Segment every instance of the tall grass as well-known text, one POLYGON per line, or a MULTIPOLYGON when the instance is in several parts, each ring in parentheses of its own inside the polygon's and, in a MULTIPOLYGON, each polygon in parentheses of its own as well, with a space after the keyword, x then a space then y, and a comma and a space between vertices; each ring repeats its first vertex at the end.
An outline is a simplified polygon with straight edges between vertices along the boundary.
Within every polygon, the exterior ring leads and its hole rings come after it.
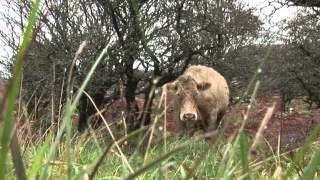
MULTIPOLYGON (((34 26, 37 20, 37 14, 40 4, 40 0, 33 0, 32 3, 32 7, 21 39, 16 57, 16 59, 12 73, 12 77, 9 83, 5 98, 1 103, 1 107, 0 112, 2 113, 1 124, 3 120, 2 127, 0 131, 1 135, 0 161, 0 179, 4 179, 5 175, 7 159, 8 155, 10 138, 14 124, 13 113, 14 108, 15 100, 17 96, 18 89, 20 82, 22 71, 23 62, 32 39, 32 35, 34 26)), ((26 175, 22 175, 23 178, 26 175)), ((21 169, 18 171, 22 171, 21 169)))

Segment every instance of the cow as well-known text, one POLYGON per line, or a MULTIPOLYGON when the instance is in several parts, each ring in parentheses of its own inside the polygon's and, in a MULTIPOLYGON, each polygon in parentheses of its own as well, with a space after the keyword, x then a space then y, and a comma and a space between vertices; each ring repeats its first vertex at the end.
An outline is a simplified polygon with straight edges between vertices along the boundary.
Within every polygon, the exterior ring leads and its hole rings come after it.
POLYGON ((224 77, 212 68, 200 65, 192 65, 185 70, 185 72, 174 81, 166 84, 162 87, 163 93, 170 94, 174 99, 174 109, 176 116, 176 123, 181 130, 189 133, 193 133, 200 129, 207 133, 214 132, 218 127, 229 103, 229 89, 226 81, 224 77))

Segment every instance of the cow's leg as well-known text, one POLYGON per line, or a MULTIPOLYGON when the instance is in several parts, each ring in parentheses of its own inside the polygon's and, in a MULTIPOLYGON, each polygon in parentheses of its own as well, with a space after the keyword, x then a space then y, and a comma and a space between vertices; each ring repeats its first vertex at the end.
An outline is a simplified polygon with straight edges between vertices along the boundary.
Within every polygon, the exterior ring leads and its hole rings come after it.
POLYGON ((216 110, 212 110, 210 114, 210 118, 209 118, 207 123, 206 134, 207 138, 211 139, 214 138, 217 132, 216 133, 217 127, 217 120, 218 112, 216 110))
POLYGON ((207 130, 208 132, 216 130, 217 126, 217 120, 218 112, 216 110, 212 110, 210 114, 210 117, 208 121, 208 126, 207 130))

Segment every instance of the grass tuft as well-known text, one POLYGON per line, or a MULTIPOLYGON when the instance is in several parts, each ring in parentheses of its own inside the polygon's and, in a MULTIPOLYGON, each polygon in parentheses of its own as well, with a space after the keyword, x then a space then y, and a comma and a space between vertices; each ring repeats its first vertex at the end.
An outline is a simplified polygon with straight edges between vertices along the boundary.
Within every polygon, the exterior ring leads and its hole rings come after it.
POLYGON ((12 74, 12 77, 9 83, 5 97, 1 105, 0 111, 2 116, 3 126, 0 132, 1 139, 0 158, 0 179, 5 179, 5 173, 9 148, 9 143, 15 121, 14 122, 13 116, 14 106, 16 98, 18 92, 22 71, 23 62, 27 53, 27 51, 31 43, 33 30, 37 20, 38 16, 37 12, 40 4, 40 0, 32 0, 32 7, 30 11, 29 16, 26 23, 27 25, 25 26, 22 38, 20 41, 12 74))

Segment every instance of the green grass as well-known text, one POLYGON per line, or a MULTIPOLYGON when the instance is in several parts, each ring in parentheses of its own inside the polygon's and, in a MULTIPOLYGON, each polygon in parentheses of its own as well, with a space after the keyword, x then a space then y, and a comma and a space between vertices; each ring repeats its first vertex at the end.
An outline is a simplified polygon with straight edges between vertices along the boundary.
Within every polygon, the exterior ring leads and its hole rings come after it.
MULTIPOLYGON (((23 35, 20 41, 18 49, 16 56, 16 60, 14 63, 14 67, 12 73, 12 77, 8 87, 6 96, 1 104, 1 110, 0 108, 1 115, 1 119, 0 124, 2 128, 0 130, 0 136, 1 140, 0 141, 1 145, 0 152, 0 179, 4 179, 6 174, 5 172, 6 168, 6 164, 9 152, 10 147, 10 137, 15 123, 14 122, 13 114, 15 101, 17 94, 22 72, 22 66, 29 46, 32 41, 32 36, 33 30, 37 20, 37 14, 40 4, 40 0, 32 0, 32 7, 29 13, 28 19, 26 25, 24 29, 23 35)), ((11 149, 11 152, 14 152, 15 156, 13 156, 14 161, 17 174, 18 177, 22 178, 26 178, 25 171, 21 159, 20 154, 20 150, 16 148, 18 148, 17 142, 11 141, 15 147, 11 149)), ((11 137, 15 137, 15 133, 14 135, 11 137)))
MULTIPOLYGON (((167 147, 169 152, 182 144, 187 144, 186 147, 154 166, 139 174, 139 178, 146 179, 165 178, 164 174, 171 179, 183 179, 187 176, 188 172, 187 168, 190 168, 197 159, 201 157, 208 147, 207 140, 195 140, 188 137, 178 138, 178 137, 168 142, 167 147)), ((218 179, 222 178, 231 179, 236 179, 240 177, 246 178, 250 176, 243 176, 244 169, 242 163, 243 153, 241 148, 244 144, 234 145, 234 156, 230 159, 225 159, 224 154, 232 147, 231 143, 219 145, 208 153, 206 157, 194 171, 194 175, 200 179, 218 179), (225 161, 229 162, 232 161, 231 167, 221 165, 225 161)), ((80 139, 73 143, 72 154, 76 155, 71 158, 71 167, 69 176, 73 179, 81 174, 87 174, 90 168, 101 154, 101 149, 98 147, 106 147, 109 143, 98 140, 100 144, 96 144, 94 139, 87 139, 85 143, 80 139)), ((114 152, 111 152, 103 162, 99 168, 96 175, 96 179, 115 179, 126 178, 130 172, 114 147, 114 152)), ((259 156, 253 161, 248 163, 248 168, 245 172, 250 174, 251 179, 270 179, 273 175, 277 165, 271 152, 265 151, 267 158, 262 159, 263 156, 259 156)), ((61 146, 62 151, 51 164, 46 179, 67 179, 68 175, 68 163, 65 154, 66 150, 61 146)), ((309 155, 305 157, 304 172, 303 176, 312 177, 316 172, 319 173, 319 169, 316 168, 319 162, 314 156, 318 157, 319 151, 315 151, 313 156, 309 155)), ((143 152, 134 154, 130 153, 125 153, 132 168, 136 171, 143 167, 143 152)), ((163 143, 158 143, 151 147, 147 159, 147 164, 165 154, 163 150, 163 143)), ((39 147, 29 147, 24 157, 24 161, 33 164, 32 162, 37 161, 36 150, 39 147)), ((287 155, 280 155, 282 169, 289 166, 290 160, 287 155)), ((10 169, 8 173, 12 180, 14 173, 10 169)), ((289 177, 294 177, 298 176, 297 171, 289 177)), ((317 145, 311 146, 316 149, 320 147, 317 145)), ((35 169, 28 166, 27 169, 35 169)))
MULTIPOLYGON (((163 168, 166 164, 170 164, 168 175, 174 179, 181 179, 185 171, 182 166, 182 164, 189 167, 191 166, 195 159, 199 158, 202 153, 204 152, 207 145, 206 141, 202 140, 201 141, 187 140, 187 138, 183 138, 181 139, 176 139, 168 144, 168 149, 169 151, 182 144, 187 143, 188 145, 185 149, 172 156, 162 163, 160 163, 142 174, 143 177, 147 179, 152 179, 160 176, 164 169, 163 168)), ((72 160, 72 176, 75 176, 96 161, 97 157, 102 153, 91 139, 86 145, 74 151, 74 154, 78 154, 72 160)), ((104 161, 97 173, 96 178, 109 179, 106 177, 120 177, 125 178, 129 173, 118 154, 115 152, 110 154, 107 160, 104 161)), ((209 154, 205 160, 200 164, 199 171, 195 174, 199 177, 204 178, 216 177, 220 165, 218 160, 221 160, 222 151, 224 150, 224 146, 209 154)), ((62 151, 60 157, 58 157, 51 170, 53 180, 54 179, 60 177, 67 177, 66 168, 68 167, 62 151)), ((159 157, 163 153, 163 144, 157 144, 150 149, 148 158, 147 159, 147 163, 159 157)), ((143 166, 143 154, 137 154, 135 155, 127 155, 130 163, 135 170, 136 170, 143 166)), ((33 158, 35 152, 33 150, 38 148, 30 148, 24 159, 29 160, 33 158)), ((76 144, 75 147, 79 147, 83 144, 76 144)), ((106 146, 107 144, 102 143, 101 146, 106 146)))

